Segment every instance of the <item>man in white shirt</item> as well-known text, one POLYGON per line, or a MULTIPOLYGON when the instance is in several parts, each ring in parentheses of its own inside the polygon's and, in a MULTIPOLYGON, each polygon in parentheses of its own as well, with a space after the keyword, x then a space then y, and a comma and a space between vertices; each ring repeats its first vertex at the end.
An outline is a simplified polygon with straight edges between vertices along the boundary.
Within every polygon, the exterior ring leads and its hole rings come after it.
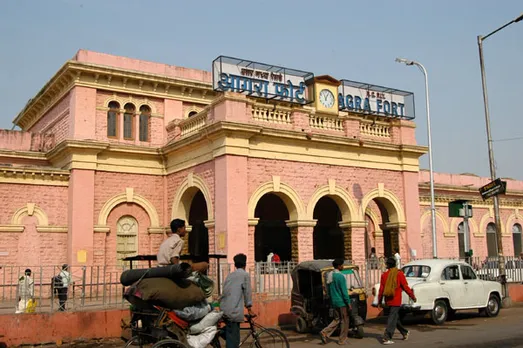
POLYGON ((173 264, 178 264, 180 260, 180 253, 182 252, 184 244, 184 240, 182 239, 186 234, 186 230, 185 221, 181 219, 175 219, 171 221, 170 227, 172 234, 161 244, 157 256, 158 266, 167 266, 173 264))
POLYGON ((23 276, 19 278, 18 289, 18 305, 15 313, 24 313, 27 307, 29 300, 34 300, 34 282, 31 276, 32 273, 30 269, 26 269, 23 276))
POLYGON ((400 250, 396 249, 395 250, 394 258, 396 259, 396 267, 399 269, 401 269, 401 257, 399 253, 399 251, 400 250))
POLYGON ((56 278, 58 284, 55 285, 56 291, 58 293, 59 305, 59 311, 66 311, 66 303, 68 296, 68 288, 71 283, 71 275, 69 271, 69 266, 66 264, 64 264, 60 272, 56 278))

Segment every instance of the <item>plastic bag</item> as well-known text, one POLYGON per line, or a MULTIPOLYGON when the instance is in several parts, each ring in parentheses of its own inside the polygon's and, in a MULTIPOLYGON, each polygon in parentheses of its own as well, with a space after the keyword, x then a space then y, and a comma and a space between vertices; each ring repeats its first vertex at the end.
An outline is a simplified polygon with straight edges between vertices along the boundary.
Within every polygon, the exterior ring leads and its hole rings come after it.
POLYGON ((191 326, 190 329, 190 334, 194 335, 197 334, 204 332, 205 329, 211 327, 215 327, 218 322, 222 317, 224 312, 220 311, 212 311, 204 317, 201 321, 196 324, 191 326))
POLYGON ((36 309, 37 304, 36 300, 30 299, 27 302, 26 306, 25 313, 34 313, 36 309))
POLYGON ((212 294, 214 290, 214 281, 205 275, 198 272, 193 272, 192 276, 188 278, 199 286, 202 290, 204 293, 206 298, 210 297, 212 294))
POLYGON ((212 327, 208 327, 199 334, 197 335, 188 335, 187 337, 187 341, 189 345, 193 348, 206 348, 211 342, 214 338, 217 332, 218 331, 216 326, 210 326, 212 327))
POLYGON ((207 301, 203 301, 199 304, 194 306, 184 308, 183 310, 174 310, 175 314, 182 319, 186 321, 195 321, 201 319, 211 311, 211 308, 207 301))

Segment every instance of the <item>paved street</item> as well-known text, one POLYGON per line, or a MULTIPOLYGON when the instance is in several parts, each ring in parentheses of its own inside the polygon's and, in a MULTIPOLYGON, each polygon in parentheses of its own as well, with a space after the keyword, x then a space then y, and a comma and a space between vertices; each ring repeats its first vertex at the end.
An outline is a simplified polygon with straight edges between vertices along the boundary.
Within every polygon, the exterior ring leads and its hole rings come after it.
MULTIPOLYGON (((503 310, 497 318, 479 317, 476 311, 458 313, 456 319, 440 327, 431 325, 429 320, 421 318, 416 319, 410 318, 405 320, 405 324, 411 332, 411 336, 408 341, 402 341, 401 336, 397 333, 394 346, 403 347, 419 347, 428 348, 432 347, 461 348, 487 348, 491 347, 510 348, 523 347, 523 306, 503 310)), ((382 334, 385 324, 385 317, 371 321, 366 324, 366 338, 359 340, 351 338, 349 346, 356 347, 378 347, 382 346, 378 341, 382 334)), ((291 347, 304 348, 316 348, 323 347, 316 336, 298 338, 295 333, 289 333, 292 337, 291 347)), ((92 342, 84 344, 65 344, 60 347, 91 348, 109 348, 124 347, 121 339, 102 342, 92 342)), ((338 347, 336 341, 332 341, 326 347, 338 347)))
MULTIPOLYGON (((498 347, 502 348, 523 347, 523 307, 502 310, 497 318, 478 317, 477 311, 458 313, 455 320, 447 323, 440 327, 431 325, 429 320, 423 319, 412 320, 413 318, 405 319, 405 323, 411 334, 408 341, 402 341, 400 334, 396 333, 394 346, 409 347, 445 347, 452 348, 456 347, 465 348, 472 347, 477 348, 498 347)), ((378 341, 382 334, 385 326, 385 319, 381 318, 366 324, 366 338, 361 340, 351 339, 350 345, 360 347, 377 347, 382 346, 378 341)), ((299 343, 293 343, 292 347, 306 348, 311 347, 321 347, 321 343, 317 338, 307 342, 299 343)), ((334 341, 326 346, 338 346, 334 341)))

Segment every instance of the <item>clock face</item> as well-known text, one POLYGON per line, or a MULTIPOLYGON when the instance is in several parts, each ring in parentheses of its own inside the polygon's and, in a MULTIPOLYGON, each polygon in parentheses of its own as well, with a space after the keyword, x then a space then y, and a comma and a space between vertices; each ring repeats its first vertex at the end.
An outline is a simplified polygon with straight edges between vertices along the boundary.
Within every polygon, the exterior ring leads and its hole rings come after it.
POLYGON ((319 96, 319 100, 322 105, 327 108, 331 108, 334 104, 335 103, 335 99, 333 94, 330 90, 326 89, 324 89, 320 91, 319 96))

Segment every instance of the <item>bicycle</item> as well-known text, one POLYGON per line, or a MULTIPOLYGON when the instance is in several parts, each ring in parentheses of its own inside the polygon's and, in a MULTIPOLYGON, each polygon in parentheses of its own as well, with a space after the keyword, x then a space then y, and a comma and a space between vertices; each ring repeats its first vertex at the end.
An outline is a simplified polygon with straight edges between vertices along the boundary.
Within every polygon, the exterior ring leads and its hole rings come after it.
MULTIPOLYGON (((244 337, 241 341, 239 347, 242 347, 252 337, 252 341, 250 347, 260 348, 275 347, 290 348, 289 342, 285 334, 280 330, 273 328, 266 328, 261 325, 254 322, 255 315, 245 315, 246 321, 244 322, 250 325, 247 327, 241 327, 239 331, 249 331, 249 334, 244 337)), ((212 348, 221 348, 222 346, 220 341, 220 337, 225 339, 225 332, 222 321, 222 326, 219 331, 211 343, 212 348)))

